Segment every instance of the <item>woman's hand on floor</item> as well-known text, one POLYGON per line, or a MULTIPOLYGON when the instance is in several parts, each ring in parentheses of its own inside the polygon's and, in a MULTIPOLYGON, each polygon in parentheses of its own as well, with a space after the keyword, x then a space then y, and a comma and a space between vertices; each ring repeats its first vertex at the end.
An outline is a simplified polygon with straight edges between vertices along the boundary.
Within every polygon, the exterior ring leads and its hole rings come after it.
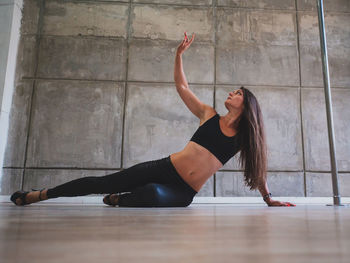
POLYGON ((184 34, 185 35, 183 40, 177 48, 177 53, 181 55, 186 50, 189 48, 194 39, 195 34, 193 33, 190 41, 187 36, 187 35, 186 31, 184 34))
POLYGON ((289 202, 283 202, 276 200, 272 200, 272 199, 267 203, 269 207, 270 206, 296 206, 296 205, 289 202))

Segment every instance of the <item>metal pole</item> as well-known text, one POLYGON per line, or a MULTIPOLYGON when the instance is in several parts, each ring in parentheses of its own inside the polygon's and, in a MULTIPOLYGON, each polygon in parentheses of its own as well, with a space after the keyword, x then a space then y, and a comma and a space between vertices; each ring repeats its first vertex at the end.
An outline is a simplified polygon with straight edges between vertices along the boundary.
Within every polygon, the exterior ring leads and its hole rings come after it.
POLYGON ((330 82, 328 64, 328 59, 326 38, 324 21, 323 4, 323 0, 316 0, 317 2, 318 17, 319 25, 320 38, 322 61, 323 76, 325 96, 327 116, 328 133, 331 165, 332 175, 333 197, 333 201, 334 205, 341 206, 341 198, 339 194, 338 187, 337 166, 336 162, 335 149, 335 145, 333 119, 332 104, 330 86, 330 82))

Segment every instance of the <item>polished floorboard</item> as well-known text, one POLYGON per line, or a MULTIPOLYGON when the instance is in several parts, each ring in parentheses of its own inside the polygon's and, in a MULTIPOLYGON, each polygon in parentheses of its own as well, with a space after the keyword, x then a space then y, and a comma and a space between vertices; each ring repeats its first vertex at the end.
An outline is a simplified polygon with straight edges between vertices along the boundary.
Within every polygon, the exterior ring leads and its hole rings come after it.
POLYGON ((0 263, 25 262, 45 263, 58 262, 86 263, 93 262, 153 262, 182 262, 250 262, 254 263, 267 262, 285 263, 289 262, 322 263, 350 262, 350 208, 321 205, 298 205, 294 207, 270 207, 258 204, 193 204, 184 208, 132 208, 110 207, 103 205, 94 205, 50 204, 43 202, 19 208, 11 203, 0 203, 0 263))

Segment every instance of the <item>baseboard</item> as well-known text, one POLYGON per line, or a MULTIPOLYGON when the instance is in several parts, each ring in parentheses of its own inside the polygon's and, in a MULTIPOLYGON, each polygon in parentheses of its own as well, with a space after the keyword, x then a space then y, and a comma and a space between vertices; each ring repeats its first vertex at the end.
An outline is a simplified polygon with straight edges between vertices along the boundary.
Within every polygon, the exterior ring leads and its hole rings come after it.
MULTIPOLYGON (((192 204, 265 204, 261 197, 194 197, 192 204)), ((92 196, 70 197, 63 197, 51 199, 40 202, 40 204, 51 203, 75 205, 74 204, 80 205, 83 204, 90 204, 94 205, 99 204, 103 204, 102 201, 103 195, 99 196, 92 196)), ((287 201, 296 204, 313 204, 320 205, 333 204, 333 197, 273 197, 274 200, 287 201)), ((0 195, 0 203, 10 203, 10 195, 0 195)), ((350 197, 341 197, 341 204, 350 204, 350 197)))

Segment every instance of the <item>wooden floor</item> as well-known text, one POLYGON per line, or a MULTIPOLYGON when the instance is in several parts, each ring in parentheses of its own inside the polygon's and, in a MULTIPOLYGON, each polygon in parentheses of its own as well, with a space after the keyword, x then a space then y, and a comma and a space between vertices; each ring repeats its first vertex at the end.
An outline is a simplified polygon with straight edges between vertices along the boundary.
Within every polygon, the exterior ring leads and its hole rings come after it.
POLYGON ((161 262, 165 263, 204 262, 218 263, 225 262, 272 262, 285 263, 289 262, 322 263, 350 262, 350 207, 331 207, 323 205, 298 205, 294 207, 268 207, 264 205, 194 204, 185 208, 125 208, 91 205, 33 204, 25 207, 18 207, 10 203, 0 203, 0 262, 4 263, 15 262, 56 263, 69 262, 75 263, 100 262, 161 262))

